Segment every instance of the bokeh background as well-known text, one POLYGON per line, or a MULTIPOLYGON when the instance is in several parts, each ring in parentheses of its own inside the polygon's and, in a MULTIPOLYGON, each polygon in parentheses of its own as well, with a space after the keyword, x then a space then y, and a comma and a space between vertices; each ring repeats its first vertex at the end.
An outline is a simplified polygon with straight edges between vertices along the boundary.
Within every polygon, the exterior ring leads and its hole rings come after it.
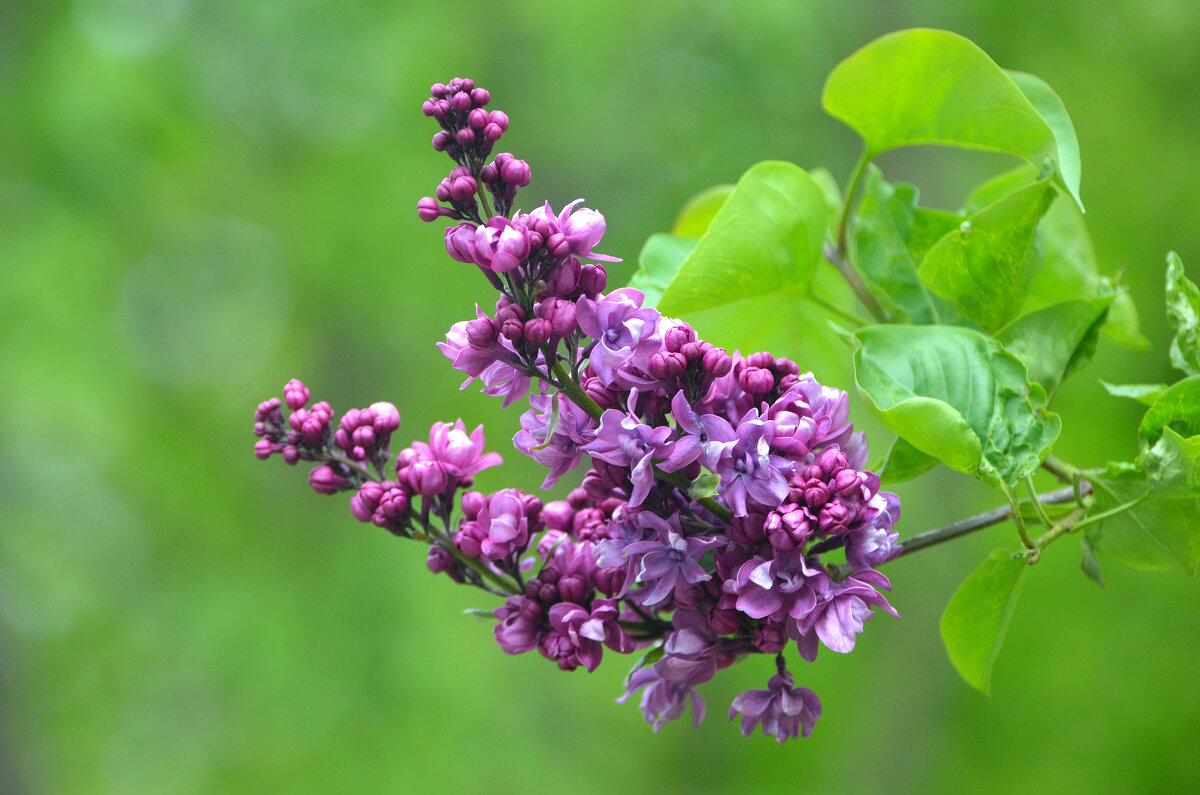
MULTIPOLYGON (((1040 74, 1062 95, 1079 131, 1088 219, 1104 271, 1124 269, 1153 348, 1135 353, 1102 341, 1096 365, 1067 383, 1055 404, 1066 420, 1058 453, 1082 465, 1134 455, 1138 406, 1107 396, 1096 383, 1168 380, 1160 283, 1165 251, 1174 247, 1199 277, 1200 11, 1191 0, 914 2, 398 3, 314 0, 10 0, 0 5, 0 715, 0 791, 21 793, 711 791, 1179 791, 1198 784, 1200 585, 1184 577, 1107 567, 1104 591, 1079 574, 1077 545, 1064 540, 1030 573, 987 699, 961 683, 943 654, 936 622, 954 588, 990 549, 1014 542, 1007 526, 888 565, 901 618, 872 620, 853 655, 827 653, 795 672, 825 703, 815 736, 781 746, 724 722, 730 698, 770 676, 771 659, 748 660, 707 685, 710 718, 697 730, 684 719, 653 735, 634 704, 615 705, 628 662, 612 654, 595 674, 563 674, 537 655, 505 656, 466 608, 495 602, 425 571, 423 549, 353 521, 342 498, 313 495, 302 472, 252 457, 252 409, 296 375, 338 410, 391 399, 405 416, 396 441, 420 438, 438 418, 483 423, 510 463, 479 478, 484 489, 537 484, 542 476, 508 444, 518 417, 460 382, 432 344, 490 293, 478 275, 444 257, 439 229, 416 220, 415 207, 451 165, 427 145, 435 127, 418 110, 431 82, 472 75, 514 119, 504 144, 534 167, 524 205, 584 197, 608 216, 613 285, 627 279, 644 238, 667 227, 686 198, 769 157, 828 167, 843 180, 859 147, 852 133, 820 112, 820 87, 833 64, 880 33, 922 24, 968 35, 1004 66, 1040 74)), ((931 204, 955 207, 973 181, 1005 164, 979 155, 915 152, 888 155, 885 173, 919 183, 931 204)), ((903 489, 905 535, 996 505, 995 495, 942 468, 903 489)))

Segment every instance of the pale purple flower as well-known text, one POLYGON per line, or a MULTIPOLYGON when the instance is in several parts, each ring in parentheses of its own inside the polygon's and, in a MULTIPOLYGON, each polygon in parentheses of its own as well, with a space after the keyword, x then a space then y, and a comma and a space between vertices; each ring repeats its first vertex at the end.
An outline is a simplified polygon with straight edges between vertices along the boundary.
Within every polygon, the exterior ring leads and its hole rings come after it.
MULTIPOLYGON (((477 516, 464 521, 454 538, 455 545, 465 555, 491 561, 506 559, 525 548, 530 543, 531 521, 525 496, 516 489, 504 489, 488 496, 477 516)), ((540 511, 540 501, 536 506, 540 511)))
POLYGON ((550 242, 555 235, 561 235, 566 251, 581 258, 614 262, 620 262, 619 258, 595 253, 591 250, 602 238, 606 230, 605 218, 598 212, 587 208, 577 210, 574 208, 584 200, 578 199, 568 204, 556 217, 549 201, 542 207, 534 210, 526 216, 539 230, 548 233, 544 236, 553 250, 558 248, 558 241, 550 242))
POLYGON ((769 618, 776 621, 782 621, 788 618, 798 619, 809 615, 829 586, 828 576, 819 569, 810 567, 802 552, 796 551, 770 560, 754 557, 741 564, 732 577, 725 581, 724 587, 727 592, 737 594, 737 609, 754 619, 769 618))
POLYGON ((595 300, 584 297, 577 302, 576 314, 579 327, 585 334, 595 340, 589 360, 592 369, 607 387, 618 383, 616 371, 636 357, 648 358, 660 348, 660 339, 657 334, 657 325, 660 315, 654 308, 642 306, 644 298, 642 292, 631 288, 620 288, 595 300))
POLYGON ((595 600, 591 612, 577 604, 566 602, 561 602, 552 606, 549 612, 551 627, 569 642, 569 649, 561 641, 555 645, 556 660, 560 666, 569 669, 582 664, 589 672, 594 671, 601 661, 603 644, 620 653, 631 653, 635 647, 634 641, 617 622, 619 612, 615 600, 595 600))
POLYGON ((724 543, 725 539, 719 536, 695 537, 684 537, 671 528, 664 536, 660 535, 654 539, 635 542, 624 549, 623 554, 627 556, 639 556, 638 570, 635 579, 648 587, 635 592, 636 600, 644 606, 652 606, 663 602, 680 583, 693 584, 711 579, 711 575, 702 568, 699 561, 710 550, 724 543))
POLYGON ((653 668, 640 668, 629 677, 626 686, 626 693, 617 699, 617 703, 623 703, 636 691, 644 688, 640 704, 646 722, 652 725, 654 731, 658 732, 665 724, 678 718, 682 715, 690 699, 694 718, 694 725, 699 726, 705 717, 706 707, 704 699, 695 688, 695 684, 686 679, 665 679, 653 668))
POLYGON ((869 569, 880 565, 898 556, 903 549, 898 542, 899 533, 891 529, 898 520, 900 509, 898 496, 892 493, 880 492, 873 496, 868 504, 868 509, 875 511, 871 524, 848 534, 846 553, 847 562, 856 570, 869 569))
POLYGON ((822 711, 819 699, 814 692, 806 688, 793 688, 794 682, 790 673, 781 668, 780 673, 770 679, 767 690, 752 690, 742 693, 733 700, 729 714, 729 720, 742 713, 741 728, 744 736, 749 737, 756 725, 760 725, 765 736, 773 736, 781 743, 790 738, 798 736, 809 737, 822 711))
POLYGON ((671 403, 672 410, 680 435, 671 445, 669 454, 660 467, 667 472, 674 472, 698 460, 710 471, 714 471, 723 450, 739 437, 727 421, 714 414, 700 415, 692 408, 682 390, 676 393, 671 403))
POLYGON ((600 425, 593 440, 584 446, 584 450, 594 457, 614 465, 629 468, 633 489, 629 502, 630 507, 638 507, 648 494, 655 481, 653 458, 664 456, 672 430, 667 426, 653 427, 644 424, 632 411, 638 395, 635 390, 629 399, 629 412, 610 409, 602 413, 600 425))
POLYGON ((484 453, 485 439, 482 424, 468 435, 461 417, 453 424, 438 421, 431 427, 428 444, 414 440, 412 447, 425 459, 441 463, 448 474, 461 479, 475 474, 487 468, 501 464, 503 460, 499 453, 493 452, 484 453))
POLYGON ((831 588, 809 613, 796 621, 795 630, 806 635, 813 630, 824 645, 831 650, 840 653, 847 653, 854 649, 857 635, 862 631, 864 623, 873 616, 872 605, 880 607, 893 615, 899 616, 877 589, 881 588, 890 590, 890 583, 884 575, 876 571, 868 569, 856 572, 842 582, 833 584, 831 588))
POLYGON ((774 430, 774 422, 759 420, 757 410, 752 409, 742 420, 737 429, 737 441, 723 448, 717 471, 721 479, 720 493, 736 516, 747 516, 747 499, 768 508, 777 507, 788 495, 787 476, 791 474, 792 463, 770 452, 770 445, 774 430))
POLYGON ((511 597, 492 613, 500 622, 493 628, 497 642, 506 653, 515 654, 526 652, 538 647, 538 643, 547 630, 543 608, 537 601, 520 595, 511 597))
POLYGON ((552 488, 561 476, 578 465, 582 457, 582 447, 595 438, 596 421, 583 410, 560 393, 553 395, 530 395, 531 409, 524 413, 520 420, 522 430, 515 435, 513 441, 515 447, 550 470, 542 484, 543 489, 552 488), (555 400, 558 404, 558 422, 547 440, 555 400))
POLYGON ((529 230, 522 225, 515 224, 502 216, 494 216, 488 220, 486 224, 476 229, 474 243, 474 261, 482 267, 495 273, 505 273, 517 269, 529 254, 531 248, 529 230))

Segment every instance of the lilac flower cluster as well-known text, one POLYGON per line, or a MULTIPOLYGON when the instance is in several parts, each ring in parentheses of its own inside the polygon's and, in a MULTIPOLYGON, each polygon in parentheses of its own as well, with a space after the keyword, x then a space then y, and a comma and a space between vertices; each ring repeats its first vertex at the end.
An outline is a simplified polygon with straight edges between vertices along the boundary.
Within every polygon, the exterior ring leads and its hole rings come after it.
POLYGON ((400 418, 390 403, 347 412, 335 433, 328 403, 306 408, 310 394, 297 380, 285 386, 286 424, 277 398, 261 404, 256 419, 257 455, 317 462, 309 481, 321 494, 354 489, 350 510, 357 519, 430 544, 429 569, 507 597, 494 613, 496 642, 509 654, 536 650, 564 670, 596 670, 606 648, 620 654, 649 649, 630 676, 622 701, 639 692, 645 718, 656 730, 691 707, 697 724, 706 710, 697 686, 751 653, 775 654, 777 669, 766 690, 747 691, 732 702, 746 735, 756 727, 779 740, 810 733, 822 710, 815 693, 795 686, 782 654, 790 647, 810 662, 821 646, 848 653, 876 608, 896 614, 881 593, 891 586, 876 567, 898 555, 899 502, 866 467, 867 444, 849 423, 846 393, 822 385, 791 361, 766 353, 732 354, 701 339, 687 323, 660 315, 634 288, 606 291, 606 256, 594 252, 606 229, 603 216, 574 202, 556 213, 548 203, 529 213, 509 212, 517 188, 529 183, 528 166, 504 153, 484 162, 509 123, 505 114, 484 110, 491 96, 468 79, 434 85, 423 109, 443 126, 433 143, 457 163, 433 198, 421 199, 417 212, 424 221, 446 216, 461 223, 446 229, 445 248, 452 259, 477 266, 499 295, 491 315, 476 306, 475 318, 455 323, 439 347, 456 368, 506 405, 527 401, 513 445, 546 467, 545 489, 588 461, 579 485, 565 499, 548 502, 510 487, 490 494, 469 490, 476 472, 501 462, 497 453, 484 453, 482 428, 468 435, 462 422, 435 424, 427 443, 415 442, 389 462, 388 441, 400 418))

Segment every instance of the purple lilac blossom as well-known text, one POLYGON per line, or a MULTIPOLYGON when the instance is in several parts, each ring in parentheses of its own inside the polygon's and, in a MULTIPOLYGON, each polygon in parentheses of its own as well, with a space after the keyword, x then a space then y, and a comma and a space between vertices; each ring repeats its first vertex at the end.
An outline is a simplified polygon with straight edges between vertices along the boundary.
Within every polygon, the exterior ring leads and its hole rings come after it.
POLYGON ((597 299, 582 298, 578 301, 576 313, 579 328, 595 342, 589 361, 591 368, 607 387, 618 385, 617 369, 641 358, 647 359, 659 349, 660 340, 656 333, 659 314, 654 308, 642 307, 643 297, 641 291, 630 288, 621 288, 597 299))
POLYGON ((770 679, 767 690, 752 690, 744 692, 733 700, 729 714, 729 720, 742 713, 741 728, 744 736, 749 737, 759 724, 765 736, 773 736, 781 743, 790 738, 800 736, 807 738, 812 732, 816 722, 821 716, 822 708, 816 693, 806 688, 795 688, 791 674, 785 670, 770 679))

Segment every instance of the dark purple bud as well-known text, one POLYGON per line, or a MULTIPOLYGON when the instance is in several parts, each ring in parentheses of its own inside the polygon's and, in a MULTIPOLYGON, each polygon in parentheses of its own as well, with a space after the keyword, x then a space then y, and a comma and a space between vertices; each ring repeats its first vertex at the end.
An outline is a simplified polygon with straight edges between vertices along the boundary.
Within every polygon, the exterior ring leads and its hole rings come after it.
POLYGON ((546 504, 543 508, 540 515, 547 528, 551 530, 567 531, 571 525, 576 511, 569 502, 562 500, 557 500, 546 504))
POLYGON ((766 395, 774 386, 774 375, 768 370, 752 366, 747 366, 738 375, 739 386, 746 392, 753 395, 766 395))
POLYGON ((447 550, 439 546, 434 545, 430 547, 426 562, 427 568, 433 573, 439 573, 453 571, 455 560, 452 554, 447 550))
POLYGON ((452 107, 459 112, 465 112, 471 107, 472 103, 471 97, 464 91, 460 91, 452 96, 450 100, 452 107))
POLYGON ((421 108, 424 115, 432 117, 434 115, 435 107, 435 102, 431 99, 427 99, 422 104, 421 108))
POLYGON ((303 383, 297 379, 291 379, 284 387, 284 395, 288 407, 294 411, 304 407, 307 403, 310 397, 310 393, 303 383))
POLYGON ((647 370, 651 376, 658 380, 664 380, 677 377, 685 371, 687 363, 686 359, 682 354, 663 351, 659 351, 651 356, 648 361, 647 370))
POLYGON ((513 186, 522 187, 528 185, 531 179, 531 171, 528 165, 525 161, 517 159, 512 159, 504 162, 500 167, 500 172, 501 176, 506 183, 513 186))
POLYGON ((830 447, 823 450, 817 461, 823 473, 827 476, 833 475, 836 472, 847 467, 848 463, 846 456, 838 449, 830 447))
POLYGON ((488 123, 483 129, 483 134, 486 140, 490 142, 494 142, 500 139, 503 135, 503 131, 498 125, 488 123))
POLYGON ((311 470, 309 477, 309 484, 314 491, 323 494, 332 494, 344 489, 349 488, 350 484, 346 478, 340 476, 328 465, 320 465, 311 470))
POLYGON ((476 105, 481 106, 487 105, 490 100, 490 94, 486 89, 480 88, 475 88, 470 91, 472 100, 476 105))
POLYGON ((663 344, 667 351, 674 352, 680 352, 683 346, 687 343, 693 342, 697 339, 694 330, 686 324, 682 324, 669 327, 663 335, 663 344))
POLYGON ((395 405, 389 402, 377 402, 368 407, 374 412, 375 418, 372 425, 378 434, 389 434, 398 428, 401 420, 400 414, 395 405))
POLYGON ((416 493, 426 497, 438 495, 447 488, 447 477, 444 469, 440 463, 421 460, 416 462, 405 471, 409 484, 416 493))
POLYGON ((350 501, 350 509, 355 518, 362 522, 370 523, 384 492, 384 487, 377 481, 368 481, 360 488, 358 492, 350 501))
POLYGON ((490 112, 488 116, 488 123, 497 125, 502 132, 508 129, 510 121, 506 113, 496 110, 490 112))
POLYGON ((479 492, 475 491, 470 491, 463 494, 460 501, 460 504, 465 516, 469 520, 475 520, 487 502, 486 496, 479 492))
POLYGON ((553 330, 549 322, 542 318, 533 318, 524 325, 524 336, 534 347, 540 347, 548 342, 551 338, 553 334, 553 330))
POLYGON ((433 97, 441 98, 447 93, 447 85, 440 83, 435 83, 430 87, 430 92, 433 97))
POLYGON ((510 341, 517 341, 523 336, 525 324, 514 317, 510 317, 503 322, 500 329, 500 334, 510 341))
POLYGON ((777 654, 785 648, 789 640, 786 631, 786 623, 760 623, 754 630, 754 644, 761 652, 769 654, 777 654))
POLYGON ((559 232, 555 232, 548 237, 546 241, 546 247, 555 257, 565 257, 570 251, 570 244, 566 236, 559 232))
POLYGON ((766 369, 773 369, 775 361, 774 356, 768 352, 757 352, 750 355, 746 358, 746 363, 747 367, 766 369))
POLYGON ((688 342, 683 345, 679 351, 685 358, 689 362, 702 360, 703 355, 702 349, 698 343, 694 342, 688 342))
POLYGON ((590 296, 603 292, 607 284, 607 276, 605 268, 601 265, 597 264, 589 264, 581 268, 579 281, 580 287, 584 293, 590 296))
POLYGON ((260 439, 255 443, 254 450, 255 456, 261 460, 267 460, 274 451, 274 447, 273 443, 266 439, 260 439))
POLYGON ((443 214, 443 208, 440 207, 436 199, 432 197, 423 197, 418 202, 418 216, 422 221, 431 222, 435 220, 443 214))
POLYGON ((703 364, 705 371, 714 377, 718 378, 723 377, 729 373, 732 368, 733 363, 732 358, 724 349, 713 347, 704 353, 703 360, 703 364))
POLYGON ((283 458, 286 464, 291 465, 295 465, 300 459, 300 451, 295 445, 285 445, 282 451, 283 458))
POLYGON ((434 134, 432 141, 433 148, 437 151, 444 151, 448 146, 452 139, 450 133, 444 130, 441 130, 434 134))
POLYGON ((481 129, 487 125, 489 113, 481 108, 474 108, 468 115, 467 122, 472 128, 481 129))
POLYGON ((848 495, 859 487, 865 478, 856 470, 846 468, 837 472, 832 485, 834 490, 840 494, 844 495, 848 495))
POLYGON ((494 183, 499 177, 499 172, 497 167, 493 164, 489 164, 482 167, 480 173, 480 177, 484 183, 489 184, 494 183))
POLYGON ((455 140, 461 147, 466 148, 473 144, 476 136, 474 131, 469 128, 461 128, 455 135, 455 140))
POLYGON ((450 185, 450 198, 457 202, 465 202, 472 198, 478 190, 478 186, 474 178, 467 176, 462 176, 454 178, 450 185))
POLYGON ((466 333, 468 341, 473 347, 484 348, 497 338, 498 329, 490 318, 478 318, 466 323, 466 333))
POLYGON ((475 252, 476 226, 469 223, 463 223, 447 229, 445 235, 445 246, 448 254, 457 261, 470 264, 475 264, 475 252))
POLYGON ((623 589, 628 571, 627 567, 599 568, 594 575, 595 587, 606 596, 612 597, 623 589))
POLYGON ((830 496, 826 484, 818 480, 811 481, 804 489, 804 499, 806 504, 815 509, 820 508, 826 504, 830 496))

